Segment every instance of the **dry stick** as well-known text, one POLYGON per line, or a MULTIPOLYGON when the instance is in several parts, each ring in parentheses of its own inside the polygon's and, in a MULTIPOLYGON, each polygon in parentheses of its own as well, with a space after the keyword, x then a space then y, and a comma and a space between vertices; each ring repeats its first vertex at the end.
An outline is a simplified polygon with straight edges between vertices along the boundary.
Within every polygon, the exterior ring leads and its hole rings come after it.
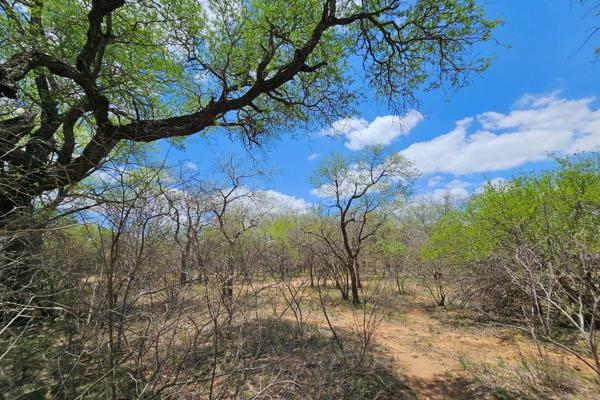
POLYGON ((131 352, 124 357, 115 365, 111 367, 111 369, 101 376, 84 390, 76 399, 83 399, 85 394, 101 381, 109 375, 114 372, 114 370, 130 358, 133 354, 131 352))
MULTIPOLYGON (((22 336, 25 332, 28 326, 29 326, 29 322, 28 322, 25 328, 21 330, 21 331, 18 335, 7 347, 5 351, 1 356, 0 354, 0 361, 9 353, 16 344, 17 342, 22 336)), ((26 308, 23 308, 9 323, 9 324, 0 331, 0 336, 4 330, 18 318, 20 317, 26 308)))
POLYGON ((322 296, 320 285, 317 285, 317 288, 319 296, 321 307, 325 317, 328 325, 332 333, 336 343, 340 349, 342 353, 343 358, 345 362, 347 361, 342 342, 340 338, 338 336, 331 322, 327 313, 326 309, 322 296))
POLYGON ((280 370, 275 378, 274 378, 258 393, 249 399, 249 400, 253 400, 258 399, 272 387, 276 385, 289 384, 295 385, 296 386, 300 388, 303 388, 303 386, 296 382, 292 380, 287 380, 277 381, 277 380, 281 374, 280 370))
POLYGON ((213 367, 211 372, 210 383, 209 395, 209 399, 213 398, 214 385, 216 377, 216 372, 218 360, 218 314, 214 314, 208 295, 208 291, 204 294, 207 301, 208 310, 210 314, 213 324, 213 338, 214 336, 213 345, 213 367))

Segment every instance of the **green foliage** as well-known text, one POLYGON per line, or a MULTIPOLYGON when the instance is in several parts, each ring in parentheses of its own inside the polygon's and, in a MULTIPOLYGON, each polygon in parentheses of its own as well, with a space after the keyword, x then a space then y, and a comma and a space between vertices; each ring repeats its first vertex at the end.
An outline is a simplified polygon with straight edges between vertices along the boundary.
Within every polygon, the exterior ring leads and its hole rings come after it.
POLYGON ((114 154, 127 154, 130 142, 148 143, 164 138, 181 147, 185 137, 220 130, 253 144, 300 129, 316 129, 353 114, 358 94, 350 85, 357 78, 369 85, 399 113, 415 104, 417 93, 444 85, 459 87, 467 84, 471 75, 485 70, 490 59, 473 50, 478 43, 490 41, 497 21, 489 19, 475 0, 421 0, 410 2, 391 0, 365 0, 360 2, 327 0, 206 0, 122 1, 34 0, 30 2, 0 1, 0 33, 3 45, 0 49, 0 95, 8 98, 0 120, 18 131, 15 142, 4 143, 9 164, 3 180, 13 182, 24 174, 36 178, 26 179, 16 191, 32 196, 80 182, 114 154))
MULTIPOLYGON (((261 78, 270 78, 293 60, 297 51, 311 41, 323 14, 323 0, 229 0, 223 1, 173 0, 152 3, 129 1, 117 8, 103 24, 109 36, 96 84, 119 112, 111 116, 113 123, 121 124, 136 118, 154 119, 195 112, 210 101, 224 95, 241 95, 256 83, 258 66, 266 59, 261 78), (224 79, 229 93, 223 93, 224 79)), ((336 14, 341 18, 367 11, 386 10, 370 20, 323 31, 306 61, 307 66, 321 65, 308 73, 299 73, 270 96, 260 96, 254 100, 256 113, 247 110, 243 114, 257 123, 257 130, 286 131, 290 125, 300 121, 312 125, 317 117, 350 112, 355 94, 347 89, 357 71, 350 67, 349 56, 355 54, 364 57, 366 80, 386 96, 406 94, 404 99, 389 98, 393 103, 410 100, 412 92, 422 87, 438 87, 445 81, 458 86, 466 82, 467 72, 480 72, 488 66, 489 59, 475 56, 464 50, 477 42, 490 40, 492 31, 499 21, 489 20, 474 0, 421 0, 405 6, 382 0, 368 0, 360 3, 339 2, 336 14), (384 34, 381 30, 387 20, 396 21, 402 29, 393 29, 384 34), (398 43, 403 43, 404 55, 398 53, 398 43), (328 106, 332 109, 326 112, 318 109, 328 106)), ((42 52, 74 65, 87 39, 89 3, 75 0, 35 0, 28 6, 2 7, 0 14, 0 35, 3 39, 0 55, 1 63, 21 52, 30 51, 42 52)), ((74 82, 58 78, 53 96, 58 99, 60 108, 71 106, 81 98, 72 94, 81 91, 74 82)), ((33 76, 28 76, 22 87, 28 99, 38 98, 33 76)), ((89 129, 94 123, 81 125, 89 129)), ((42 67, 38 73, 48 73, 42 67)))
POLYGON ((7 336, 0 339, 0 349, 4 350, 10 348, 3 359, 4 370, 0 377, 0 384, 2 384, 4 397, 0 394, 0 399, 22 399, 33 400, 50 398, 53 391, 58 385, 52 381, 52 376, 47 372, 54 367, 53 363, 59 359, 55 344, 58 340, 58 335, 61 329, 54 324, 43 324, 42 326, 38 326, 35 335, 28 331, 17 340, 7 336))
POLYGON ((406 245, 399 241, 392 241, 387 238, 381 237, 379 243, 384 255, 388 257, 400 257, 406 254, 407 250, 406 245))
POLYGON ((408 250, 407 245, 403 239, 401 230, 397 220, 391 218, 385 221, 379 231, 379 233, 376 238, 376 246, 382 253, 384 257, 399 259, 407 254, 408 250))
POLYGON ((414 169, 412 162, 399 153, 392 153, 388 151, 382 145, 369 146, 362 150, 351 155, 346 156, 336 152, 322 159, 309 179, 320 196, 343 208, 348 204, 349 208, 364 207, 370 211, 387 207, 403 201, 408 193, 412 182, 419 173, 414 169))
POLYGON ((284 215, 282 216, 278 216, 269 220, 263 228, 270 239, 276 242, 280 243, 284 243, 289 241, 290 234, 292 233, 295 228, 297 224, 296 218, 290 216, 284 215))
POLYGON ((570 248, 574 253, 583 248, 590 252, 598 252, 600 248, 600 153, 580 155, 567 159, 557 159, 558 168, 537 174, 516 178, 496 186, 489 184, 480 193, 473 196, 464 209, 454 211, 441 218, 435 225, 429 241, 422 253, 423 258, 443 260, 455 263, 467 263, 484 260, 504 247, 518 245, 519 240, 533 245, 549 257, 556 248, 563 248, 560 243, 567 239, 580 248, 570 248))
POLYGON ((480 228, 467 221, 465 212, 457 211, 453 211, 441 217, 435 224, 428 242, 421 251, 421 255, 424 259, 433 260, 442 260, 450 264, 465 263, 478 260, 484 257, 489 244, 489 238, 482 238, 480 228))
POLYGON ((281 215, 267 219, 259 228, 258 235, 265 237, 275 245, 285 249, 288 253, 294 257, 299 256, 299 251, 296 246, 295 240, 295 236, 298 232, 298 226, 304 222, 305 217, 301 216, 281 215))

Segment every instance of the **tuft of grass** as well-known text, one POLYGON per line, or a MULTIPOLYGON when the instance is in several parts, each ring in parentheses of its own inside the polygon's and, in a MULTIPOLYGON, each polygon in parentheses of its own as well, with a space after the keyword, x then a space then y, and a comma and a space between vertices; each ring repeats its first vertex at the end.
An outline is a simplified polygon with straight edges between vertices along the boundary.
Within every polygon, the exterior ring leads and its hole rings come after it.
POLYGON ((520 356, 518 362, 512 365, 502 360, 492 364, 475 360, 465 353, 459 354, 458 360, 461 367, 475 382, 470 389, 475 398, 541 400, 586 400, 594 398, 600 388, 592 383, 582 378, 563 362, 557 360, 542 349, 534 351, 520 351, 520 356), (481 393, 487 393, 488 397, 484 397, 481 393))
MULTIPOLYGON (((344 341, 345 357, 343 357, 329 336, 323 335, 317 327, 309 324, 304 335, 297 335, 295 324, 285 320, 271 319, 263 319, 231 327, 232 331, 237 333, 226 338, 222 345, 221 370, 236 370, 245 372, 228 375, 216 384, 216 389, 223 398, 252 398, 261 392, 260 398, 279 399, 353 399, 408 400, 414 397, 403 379, 395 370, 390 359, 370 354, 359 363, 355 362, 359 357, 360 344, 354 340, 350 332, 340 332, 344 341)), ((197 393, 189 393, 192 399, 196 395, 203 395, 202 388, 197 393)))

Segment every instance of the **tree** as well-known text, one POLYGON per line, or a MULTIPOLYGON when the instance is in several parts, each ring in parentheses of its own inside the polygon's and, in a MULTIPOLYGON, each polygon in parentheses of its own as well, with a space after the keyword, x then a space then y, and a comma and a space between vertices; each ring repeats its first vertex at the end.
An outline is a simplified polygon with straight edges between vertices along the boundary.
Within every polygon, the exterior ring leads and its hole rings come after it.
MULTIPOLYGON (((77 185, 111 156, 130 149, 132 144, 143 144, 166 138, 176 139, 217 129, 240 136, 248 145, 298 126, 309 126, 349 114, 355 94, 349 90, 351 54, 361 57, 366 80, 399 109, 414 101, 414 93, 421 88, 435 88, 447 82, 456 87, 466 83, 471 73, 485 70, 488 59, 472 55, 471 46, 490 39, 496 22, 489 20, 473 0, 420 0, 409 6, 397 0, 342 1, 334 0, 255 1, 177 0, 146 1, 102 0, 1 0, 0 5, 0 162, 0 228, 4 233, 27 232, 44 221, 34 221, 33 208, 35 197, 49 193, 55 194, 57 205, 77 185)), ((34 289, 36 267, 26 266, 24 254, 36 254, 37 240, 27 233, 6 240, 1 252, 16 272, 7 284, 10 292, 25 286, 34 289)))
POLYGON ((75 1, 71 0, 0 1, 0 30, 3 43, 0 52, 0 97, 3 101, 0 119, 0 153, 4 166, 0 179, 0 213, 4 218, 14 209, 29 206, 32 198, 44 192, 74 185, 92 172, 124 142, 151 142, 159 139, 183 137, 221 127, 253 143, 303 122, 307 124, 347 114, 354 96, 348 89, 350 54, 361 56, 367 81, 399 108, 413 100, 416 89, 438 87, 444 82, 459 86, 466 82, 470 73, 484 70, 488 59, 470 55, 473 44, 490 39, 495 22, 487 19, 474 0, 433 1, 421 0, 410 6, 397 0, 343 1, 330 0, 292 1, 210 1, 185 0, 156 2, 112 0, 75 1))
POLYGON ((347 157, 337 154, 323 160, 311 178, 316 194, 324 199, 321 207, 322 221, 318 230, 308 232, 322 239, 330 250, 341 263, 349 274, 353 305, 360 303, 359 289, 360 285, 359 257, 366 243, 373 239, 386 220, 386 214, 395 203, 402 200, 408 189, 411 181, 417 174, 411 162, 398 153, 388 155, 379 145, 365 149, 356 156, 347 157), (331 218, 335 219, 335 229, 330 229, 331 218))
MULTIPOLYGON (((593 153, 557 160, 557 169, 512 179, 500 185, 487 185, 482 192, 470 198, 463 210, 456 210, 440 219, 435 225, 424 255, 450 268, 462 269, 462 275, 471 274, 470 284, 474 284, 484 310, 514 317, 523 314, 528 329, 537 337, 551 342, 575 354, 600 377, 600 339, 597 333, 600 326, 600 208, 600 154, 593 153), (579 337, 575 341, 564 336, 565 327, 579 337)), ((473 287, 463 293, 473 292, 473 287)), ((520 317, 516 322, 524 323, 520 317)))
POLYGON ((210 225, 218 232, 218 238, 212 250, 218 257, 218 262, 222 264, 215 269, 221 283, 223 300, 229 311, 233 301, 236 267, 245 271, 243 252, 241 250, 243 237, 248 231, 258 227, 258 217, 244 210, 244 204, 256 199, 256 193, 243 186, 247 181, 260 175, 260 171, 250 172, 244 172, 239 164, 232 157, 220 164, 218 173, 224 175, 224 180, 221 185, 212 183, 203 189, 207 199, 206 209, 208 213, 210 225))

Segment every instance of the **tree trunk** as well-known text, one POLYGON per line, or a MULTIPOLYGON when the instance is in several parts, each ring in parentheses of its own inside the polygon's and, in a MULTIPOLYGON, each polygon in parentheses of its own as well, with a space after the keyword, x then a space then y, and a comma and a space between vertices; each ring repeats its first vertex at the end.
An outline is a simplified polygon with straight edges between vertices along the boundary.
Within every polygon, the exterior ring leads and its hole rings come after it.
POLYGON ((406 277, 400 277, 399 274, 396 274, 396 281, 398 292, 398 293, 402 295, 405 294, 405 283, 406 277))
POLYGON ((347 268, 350 276, 351 289, 352 297, 352 304, 355 305, 359 305, 360 303, 358 280, 357 272, 355 268, 355 262, 350 263, 347 268))
POLYGON ((440 296, 437 304, 441 307, 445 307, 445 301, 446 299, 444 294, 440 294, 440 296))
POLYGON ((230 263, 227 267, 226 276, 223 282, 223 287, 222 289, 223 297, 226 307, 232 306, 233 300, 233 296, 234 274, 234 267, 230 263))
POLYGON ((335 280, 335 286, 340 292, 343 300, 347 300, 349 299, 348 292, 348 287, 349 286, 340 284, 339 280, 336 277, 335 280))
POLYGON ((438 298, 438 303, 437 301, 438 306, 445 307, 446 303, 446 297, 443 283, 442 279, 443 275, 442 273, 438 271, 434 271, 433 276, 437 286, 438 298))
POLYGON ((40 304, 37 296, 41 295, 42 281, 40 276, 41 270, 41 232, 30 230, 35 226, 33 215, 32 198, 27 196, 0 196, 0 279, 1 301, 12 306, 3 308, 3 318, 9 318, 31 304, 40 304))

